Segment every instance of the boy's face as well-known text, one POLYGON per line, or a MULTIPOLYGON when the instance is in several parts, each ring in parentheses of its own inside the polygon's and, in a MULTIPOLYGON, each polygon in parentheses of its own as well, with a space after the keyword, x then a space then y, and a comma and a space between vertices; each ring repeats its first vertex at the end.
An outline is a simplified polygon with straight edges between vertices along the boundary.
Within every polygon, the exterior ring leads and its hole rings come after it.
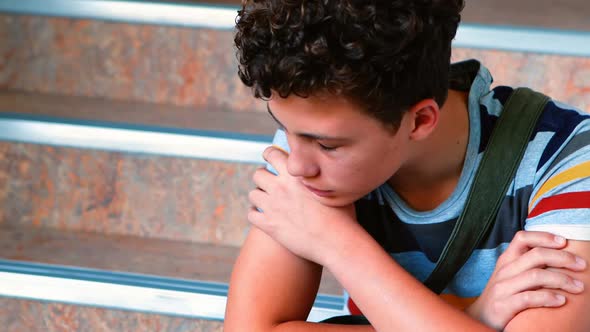
POLYGON ((363 112, 355 105, 340 97, 317 97, 301 98, 294 95, 287 98, 273 97, 268 103, 269 112, 285 131, 291 151, 287 160, 287 169, 291 176, 297 177, 313 194, 315 198, 324 205, 333 206, 344 206, 354 202, 387 181, 400 167, 409 156, 409 143, 407 130, 403 120, 397 132, 386 129, 379 121, 363 112))

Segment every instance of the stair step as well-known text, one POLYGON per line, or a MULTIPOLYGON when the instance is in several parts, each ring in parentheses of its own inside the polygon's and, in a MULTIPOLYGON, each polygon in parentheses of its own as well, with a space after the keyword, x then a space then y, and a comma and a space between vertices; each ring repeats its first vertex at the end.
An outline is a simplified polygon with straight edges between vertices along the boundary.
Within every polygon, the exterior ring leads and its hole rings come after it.
POLYGON ((275 126, 266 114, 246 114, 238 112, 220 112, 206 111, 198 112, 182 107, 171 107, 142 103, 109 101, 98 98, 58 96, 7 91, 0 92, 0 121, 0 140, 5 140, 86 148, 94 148, 132 153, 141 153, 255 163, 263 163, 261 152, 270 142, 275 126), (261 131, 268 135, 260 135, 261 131))
MULTIPOLYGON (((122 236, 77 232, 64 232, 50 229, 14 227, 0 227, 0 296, 61 302, 75 304, 213 319, 223 319, 228 284, 233 264, 240 250, 234 247, 122 236)), ((319 293, 309 320, 318 320, 344 313, 344 292, 332 275, 326 271, 323 275, 319 293)))
POLYGON ((39 93, 5 89, 0 89, 0 114, 24 114, 41 120, 62 119, 74 121, 81 124, 111 126, 118 125, 122 127, 132 125, 138 129, 157 131, 162 130, 174 131, 191 130, 197 133, 201 132, 209 134, 219 133, 232 134, 241 134, 255 138, 270 139, 277 127, 276 123, 268 116, 265 108, 263 112, 242 112, 221 108, 200 108, 196 106, 182 106, 134 101, 116 100, 98 97, 87 97, 56 94, 39 93))
POLYGON ((51 227, 66 231, 88 231, 236 246, 241 246, 248 228, 245 217, 248 207, 247 194, 252 188, 251 175, 262 163, 261 152, 269 144, 276 125, 267 114, 201 110, 165 105, 107 100, 98 98, 61 96, 0 90, 0 139, 6 141, 0 143, 0 177, 9 189, 0 191, 0 203, 7 208, 0 211, 0 224, 51 227))
MULTIPOLYGON (((266 112, 263 102, 252 97, 250 89, 244 86, 238 77, 232 31, 166 26, 137 25, 116 22, 2 14, 0 9, 0 38, 6 46, 0 49, 0 59, 5 59, 4 66, 0 67, 0 88, 46 93, 159 103, 193 107, 197 109, 224 110, 247 112, 266 112)), ((148 4, 133 0, 132 4, 148 4)), ((51 6, 46 3, 40 6, 47 8, 51 6)))
POLYGON ((62 231, 87 231, 196 242, 238 246, 243 242, 248 228, 246 214, 249 207, 246 194, 252 189, 251 176, 257 165, 194 159, 136 155, 29 144, 0 142, 0 177, 8 190, 0 190, 0 204, 4 207, 0 213, 0 224, 18 226, 40 226, 56 228, 62 231))
MULTIPOLYGON (((63 266, 82 267, 100 270, 160 276, 164 277, 197 280, 205 282, 228 283, 232 268, 239 251, 238 247, 157 239, 148 239, 134 236, 114 235, 86 232, 65 232, 49 228, 15 227, 1 226, 0 231, 0 257, 7 259, 63 266)), ((325 272, 320 289, 320 293, 341 296, 342 288, 329 272, 325 272)))
MULTIPOLYGON (((5 65, 0 68, 0 87, 27 91, 139 101, 195 107, 199 109, 224 110, 265 113, 264 102, 254 99, 249 89, 242 84, 237 75, 232 29, 212 29, 157 25, 145 25, 85 19, 70 18, 20 15, 14 14, 20 4, 33 8, 55 8, 43 1, 43 5, 32 6, 30 0, 11 0, 0 5, 0 39, 5 41, 6 47, 0 49, 0 59, 5 59, 5 65)), ((466 23, 461 26, 455 39, 455 48, 473 50, 462 52, 461 59, 480 56, 482 48, 488 59, 486 63, 494 72, 511 69, 520 79, 505 84, 522 85, 532 77, 547 77, 547 67, 556 62, 574 63, 584 68, 590 55, 590 27, 586 15, 590 2, 577 0, 546 11, 549 0, 543 0, 540 5, 529 0, 518 2, 480 0, 476 3, 468 3, 463 16, 466 23), (516 22, 529 13, 531 26, 519 26, 516 22), (576 31, 565 30, 574 21, 576 31), (511 6, 524 7, 528 10, 510 10, 511 6), (557 54, 553 58, 539 53, 557 54), (506 21, 505 17, 513 17, 512 21, 506 21), (495 25, 496 20, 506 25, 495 25), (568 24, 563 27, 550 24, 568 24)), ((550 72, 556 79, 570 81, 588 89, 587 80, 571 79, 569 70, 550 72)), ((541 86, 533 86, 539 90, 557 90, 555 97, 568 102, 559 91, 564 86, 550 84, 547 79, 541 86)), ((159 2, 115 1, 137 7, 132 13, 138 17, 142 6, 158 4, 159 2)), ((108 5, 109 1, 93 0, 84 2, 108 5)), ((182 5, 200 8, 198 3, 186 2, 182 5)), ((235 16, 236 7, 228 9, 235 16)), ((66 16, 69 7, 62 6, 66 16)), ((234 25, 233 19, 228 19, 228 25, 234 25)))
POLYGON ((5 332, 41 331, 46 332, 80 331, 91 332, 151 331, 166 332, 223 332, 222 321, 207 320, 168 315, 160 315, 151 313, 135 312, 92 307, 50 302, 0 297, 0 325, 5 332))

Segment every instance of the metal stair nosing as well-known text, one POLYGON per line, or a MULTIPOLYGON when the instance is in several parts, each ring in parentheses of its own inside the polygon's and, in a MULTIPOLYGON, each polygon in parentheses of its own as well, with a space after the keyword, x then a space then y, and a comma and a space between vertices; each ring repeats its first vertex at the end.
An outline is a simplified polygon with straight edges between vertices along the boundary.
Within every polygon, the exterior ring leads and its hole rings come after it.
MULTIPOLYGON (((0 296, 108 308, 196 318, 210 320, 223 320, 228 288, 227 284, 138 274, 117 272, 77 267, 71 267, 0 259, 0 296)), ((308 319, 315 322, 334 316, 347 314, 344 297, 324 294, 318 294, 308 319)))

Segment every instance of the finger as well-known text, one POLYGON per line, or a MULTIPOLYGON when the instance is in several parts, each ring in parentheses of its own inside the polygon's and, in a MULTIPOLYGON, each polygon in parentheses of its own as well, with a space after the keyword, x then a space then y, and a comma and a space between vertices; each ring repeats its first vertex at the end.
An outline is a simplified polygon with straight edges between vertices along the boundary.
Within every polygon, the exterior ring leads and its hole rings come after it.
POLYGON ((247 217, 248 220, 252 225, 257 227, 264 231, 265 217, 264 213, 258 211, 255 207, 251 207, 248 212, 247 217))
POLYGON ((563 268, 574 271, 581 271, 585 269, 586 265, 585 261, 581 258, 567 251, 559 249, 552 249, 537 247, 528 251, 513 261, 509 264, 505 265, 499 270, 498 269, 497 277, 502 279, 509 278, 513 276, 535 268, 544 268, 548 267, 553 268, 563 268))
POLYGON ((552 307, 558 307, 564 305, 566 301, 565 296, 548 290, 537 290, 535 291, 528 291, 519 293, 512 296, 503 301, 502 305, 507 312, 511 312, 513 317, 520 312, 529 308, 552 307))
POLYGON ((258 209, 262 211, 266 210, 267 206, 266 202, 268 201, 268 194, 260 189, 257 188, 249 192, 248 197, 250 203, 253 207, 258 209))
POLYGON ((532 269, 514 277, 498 283, 497 287, 503 289, 503 293, 510 295, 520 293, 526 291, 540 289, 559 289, 574 294, 581 293, 584 289, 583 282, 576 280, 564 273, 542 269, 532 269))
POLYGON ((275 180, 276 182, 276 176, 264 168, 262 167, 263 168, 258 168, 254 173, 252 178, 255 185, 260 189, 266 192, 268 192, 271 186, 272 181, 275 180))
POLYGON ((263 158, 280 174, 285 174, 287 171, 286 167, 287 163, 287 159, 288 155, 286 151, 277 146, 272 145, 266 148, 263 153, 263 158))
POLYGON ((555 248, 561 248, 565 247, 567 241, 563 238, 547 232, 527 231, 518 231, 499 260, 502 265, 513 261, 532 248, 538 247, 555 248))

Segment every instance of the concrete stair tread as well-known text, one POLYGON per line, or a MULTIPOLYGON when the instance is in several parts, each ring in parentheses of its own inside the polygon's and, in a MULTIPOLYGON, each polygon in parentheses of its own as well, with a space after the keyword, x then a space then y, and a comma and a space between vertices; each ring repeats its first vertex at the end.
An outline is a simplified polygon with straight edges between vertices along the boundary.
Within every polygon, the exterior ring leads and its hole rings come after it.
POLYGON ((59 95, 27 92, 15 90, 0 89, 0 113, 14 113, 79 120, 96 121, 184 129, 194 129, 208 131, 215 131, 244 134, 264 135, 269 136, 273 134, 277 126, 271 118, 264 112, 239 112, 220 109, 209 109, 203 110, 193 107, 160 104, 132 101, 122 101, 103 98, 59 95))
MULTIPOLYGON (((0 226, 0 258, 7 259, 57 265, 89 268, 102 270, 143 274, 220 283, 229 283, 232 267, 239 252, 239 248, 228 246, 129 236, 83 232, 61 231, 48 228, 0 226)), ((324 269, 319 293, 342 296, 342 288, 330 273, 324 269)))

